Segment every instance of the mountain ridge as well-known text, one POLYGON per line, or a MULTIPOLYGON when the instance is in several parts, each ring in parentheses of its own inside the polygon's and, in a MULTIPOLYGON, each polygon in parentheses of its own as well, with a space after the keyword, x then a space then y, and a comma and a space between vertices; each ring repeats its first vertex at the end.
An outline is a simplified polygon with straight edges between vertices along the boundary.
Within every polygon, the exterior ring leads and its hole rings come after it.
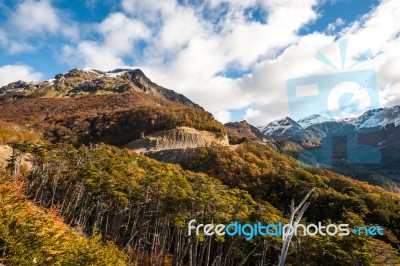
POLYGON ((264 135, 273 137, 276 130, 281 131, 285 129, 284 127, 293 126, 295 130, 300 129, 304 130, 311 126, 328 122, 333 122, 356 126, 356 130, 374 128, 383 128, 392 124, 396 127, 400 125, 400 105, 395 105, 390 107, 374 109, 369 110, 356 117, 337 120, 338 119, 329 118, 319 114, 314 114, 303 118, 296 121, 289 117, 286 117, 274 120, 264 125, 256 126, 264 135))
POLYGON ((4 95, 8 93, 12 93, 19 96, 44 97, 77 97, 89 94, 98 94, 117 93, 136 92, 140 91, 168 99, 174 102, 197 108, 202 108, 183 95, 172 90, 164 88, 153 82, 139 69, 131 69, 121 68, 108 71, 103 71, 92 69, 76 69, 76 68, 64 73, 58 74, 52 79, 36 82, 32 82, 16 81, 4 86, 0 87, 0 95, 4 95))
POLYGON ((276 120, 275 120, 271 122, 265 126, 261 126, 257 128, 264 134, 264 136, 272 138, 274 141, 278 141, 286 139, 291 137, 296 134, 296 132, 302 129, 301 125, 300 125, 295 121, 289 117, 284 117, 284 118, 276 120))
MULTIPOLYGON (((396 192, 400 192, 400 175, 397 170, 400 151, 400 106, 396 105, 391 107, 375 109, 367 111, 357 117, 334 121, 320 121, 314 119, 314 123, 308 124, 304 127, 287 117, 272 122, 263 127, 263 133, 278 143, 277 146, 280 151, 297 159, 302 158, 302 161, 313 166, 317 166, 324 165, 321 160, 332 158, 332 165, 328 165, 333 171, 361 180, 380 185, 396 192), (375 163, 361 163, 365 162, 362 158, 369 155, 364 152, 359 152, 363 145, 368 145, 374 150, 380 153, 381 158, 375 163), (350 154, 357 164, 347 163, 347 159, 350 154), (327 143, 333 147, 322 147, 327 143)), ((304 118, 304 120, 313 121, 312 116, 311 119, 304 118)))

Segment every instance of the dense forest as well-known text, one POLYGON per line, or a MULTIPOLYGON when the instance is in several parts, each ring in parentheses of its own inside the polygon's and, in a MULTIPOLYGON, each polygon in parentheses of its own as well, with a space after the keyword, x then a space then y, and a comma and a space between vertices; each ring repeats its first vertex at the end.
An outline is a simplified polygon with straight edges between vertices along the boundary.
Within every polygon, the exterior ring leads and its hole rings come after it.
MULTIPOLYGON (((367 225, 379 225, 384 227, 384 236, 380 238, 352 235, 345 237, 299 236, 294 239, 288 254, 287 265, 397 265, 400 261, 397 246, 400 235, 400 197, 382 189, 323 170, 301 168, 297 162, 262 145, 243 143, 235 149, 217 146, 193 149, 187 152, 190 159, 182 166, 162 163, 127 150, 103 144, 75 147, 65 144, 36 144, 26 141, 10 143, 14 150, 8 163, 1 187, 19 187, 17 201, 24 207, 13 217, 2 209, 1 218, 7 220, 4 224, 7 234, 0 235, 0 250, 2 262, 8 265, 25 265, 18 261, 19 255, 31 243, 29 233, 19 229, 35 221, 27 219, 25 212, 31 209, 55 221, 53 229, 63 236, 72 235, 64 243, 80 236, 85 248, 75 245, 67 245, 70 249, 55 245, 48 248, 55 251, 44 252, 47 241, 53 241, 52 233, 39 231, 48 229, 40 227, 31 233, 40 235, 40 244, 36 248, 42 252, 34 257, 44 265, 57 265, 44 262, 63 258, 53 254, 64 254, 66 260, 71 252, 84 252, 94 249, 102 255, 104 248, 112 261, 103 261, 100 255, 93 262, 88 257, 86 265, 117 265, 121 263, 136 265, 276 265, 282 242, 279 237, 255 237, 249 242, 243 237, 188 235, 187 222, 193 218, 199 223, 227 224, 234 221, 253 223, 260 221, 268 223, 286 222, 289 216, 290 200, 300 201, 311 187, 316 188, 309 200, 310 205, 304 216, 304 222, 313 223, 320 221, 336 223, 347 222, 352 226, 367 225), (22 157, 28 155, 31 165, 27 167, 20 163, 22 157), (17 243, 13 242, 15 234, 22 234, 17 243), (36 205, 28 204, 22 192, 36 205)), ((10 197, 10 190, 2 189, 1 203, 10 197)), ((30 260, 33 253, 26 253, 23 259, 30 260)), ((76 265, 72 258, 70 264, 59 265, 76 265)))
POLYGON ((103 243, 99 232, 95 232, 90 239, 77 230, 70 229, 58 215, 56 210, 39 208, 30 202, 24 195, 24 184, 9 178, 11 176, 1 171, 0 176, 0 265, 48 265, 126 265, 127 260, 126 255, 122 252, 111 242, 103 243))

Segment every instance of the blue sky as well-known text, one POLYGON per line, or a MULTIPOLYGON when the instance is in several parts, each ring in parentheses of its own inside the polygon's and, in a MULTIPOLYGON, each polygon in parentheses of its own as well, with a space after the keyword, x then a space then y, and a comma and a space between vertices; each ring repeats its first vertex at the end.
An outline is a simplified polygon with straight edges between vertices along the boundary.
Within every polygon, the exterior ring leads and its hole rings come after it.
POLYGON ((337 38, 349 39, 348 59, 354 58, 369 48, 375 55, 359 67, 376 69, 381 92, 381 105, 398 104, 400 81, 395 70, 399 65, 399 27, 397 22, 400 17, 400 12, 395 0, 380 1, 372 0, 247 0, 210 0, 206 1, 186 0, 145 1, 133 0, 96 0, 76 1, 54 0, 4 0, 0 5, 0 86, 19 79, 33 81, 51 78, 58 73, 65 72, 72 68, 91 68, 110 70, 119 67, 141 68, 153 81, 184 94, 210 111, 222 122, 246 119, 255 124, 261 124, 289 114, 285 84, 289 78, 328 73, 332 70, 315 61, 315 54, 320 50, 335 62, 337 55, 337 38))

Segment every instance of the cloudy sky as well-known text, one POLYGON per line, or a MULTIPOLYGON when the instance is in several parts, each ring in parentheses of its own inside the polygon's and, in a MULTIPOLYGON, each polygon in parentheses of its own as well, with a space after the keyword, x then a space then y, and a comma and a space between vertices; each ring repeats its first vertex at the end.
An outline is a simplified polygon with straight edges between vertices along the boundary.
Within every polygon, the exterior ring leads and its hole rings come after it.
POLYGON ((222 122, 246 119, 257 126, 289 114, 286 80, 294 78, 339 73, 349 71, 349 67, 369 49, 364 61, 352 68, 351 71, 372 69, 377 73, 380 106, 389 106, 400 104, 400 0, 377 1, 373 0, 220 0, 145 0, 94 0, 78 1, 56 0, 2 0, 0 6, 0 86, 16 80, 34 81, 52 78, 55 74, 67 71, 72 68, 91 68, 107 70, 123 67, 141 68, 150 79, 163 86, 182 93, 211 112, 222 122), (343 67, 337 39, 348 39, 345 61, 343 67), (336 68, 315 59, 318 52, 324 54, 336 68))

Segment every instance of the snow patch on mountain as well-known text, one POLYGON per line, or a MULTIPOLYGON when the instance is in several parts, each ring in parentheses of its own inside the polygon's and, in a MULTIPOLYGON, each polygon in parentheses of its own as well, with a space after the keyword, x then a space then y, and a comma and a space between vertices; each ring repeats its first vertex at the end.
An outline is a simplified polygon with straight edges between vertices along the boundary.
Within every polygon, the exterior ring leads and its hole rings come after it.
POLYGON ((54 85, 54 84, 56 80, 57 79, 52 78, 47 80, 46 81, 52 85, 54 85))
MULTIPOLYGON (((84 69, 79 69, 84 72, 96 74, 96 75, 101 76, 102 73, 103 72, 95 69, 89 68, 82 68, 84 69)), ((64 75, 68 73, 63 73, 64 75)))
POLYGON ((329 122, 336 121, 335 119, 323 116, 318 114, 314 114, 314 115, 309 116, 299 120, 296 122, 304 129, 308 127, 316 124, 320 124, 325 122, 329 122))
POLYGON ((274 140, 278 141, 289 138, 297 131, 301 130, 303 128, 297 122, 292 119, 288 117, 285 117, 285 118, 272 121, 268 125, 259 127, 258 128, 265 136, 270 137, 274 140))
POLYGON ((90 68, 84 68, 80 70, 87 73, 92 73, 97 75, 99 77, 116 77, 122 75, 131 70, 133 70, 133 67, 132 69, 128 68, 118 69, 107 71, 102 71, 90 68))
POLYGON ((400 106, 393 106, 393 107, 381 109, 376 109, 368 111, 356 118, 352 119, 348 119, 347 122, 349 122, 355 126, 356 130, 366 129, 371 128, 383 128, 387 126, 392 124, 396 127, 400 125, 400 106))
POLYGON ((116 77, 124 74, 128 71, 124 70, 123 71, 115 72, 109 72, 105 73, 105 76, 108 77, 116 77))
POLYGON ((337 120, 317 114, 306 117, 295 122, 291 118, 287 117, 273 121, 266 125, 257 128, 266 136, 270 137, 276 141, 291 138, 296 132, 309 130, 311 126, 324 124, 326 122, 337 122, 336 127, 334 123, 327 128, 323 127, 326 130, 334 132, 336 128, 340 131, 344 125, 353 125, 356 131, 361 131, 371 129, 381 129, 391 125, 398 128, 400 125, 400 106, 395 106, 388 108, 374 109, 366 112, 359 117, 343 119, 344 120, 337 120))

